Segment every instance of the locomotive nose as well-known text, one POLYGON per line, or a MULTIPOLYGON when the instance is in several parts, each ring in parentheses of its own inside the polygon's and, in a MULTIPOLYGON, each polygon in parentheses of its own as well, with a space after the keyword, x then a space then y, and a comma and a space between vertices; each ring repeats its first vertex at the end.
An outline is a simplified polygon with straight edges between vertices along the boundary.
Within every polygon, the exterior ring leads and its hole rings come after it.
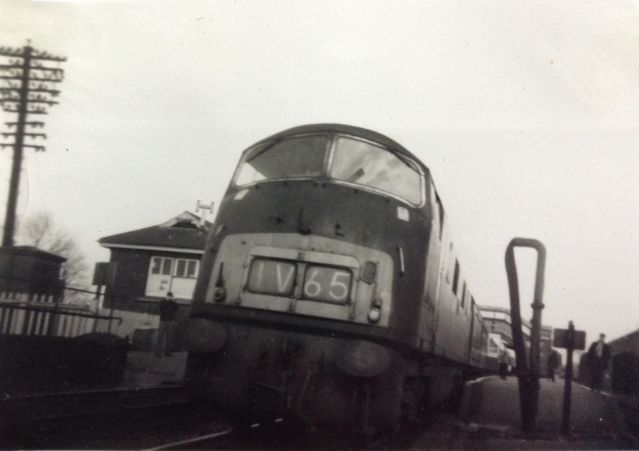
POLYGON ((187 326, 185 329, 187 332, 185 338, 187 350, 193 353, 209 353, 217 351, 222 348, 226 340, 226 329, 220 324, 210 320, 202 318, 192 318, 188 320, 187 326))

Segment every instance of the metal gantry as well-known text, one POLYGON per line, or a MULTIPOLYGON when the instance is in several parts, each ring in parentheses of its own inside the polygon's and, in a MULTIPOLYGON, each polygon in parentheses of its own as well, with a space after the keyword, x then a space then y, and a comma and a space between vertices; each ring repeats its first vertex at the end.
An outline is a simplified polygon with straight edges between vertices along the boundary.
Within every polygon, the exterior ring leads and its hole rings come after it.
POLYGON ((0 149, 13 148, 14 154, 3 236, 2 246, 10 247, 14 245, 15 218, 23 152, 25 148, 37 151, 45 151, 44 145, 33 142, 38 139, 46 140, 46 134, 33 130, 44 127, 44 121, 27 121, 28 115, 48 115, 48 107, 59 103, 53 99, 59 95, 60 91, 54 88, 63 80, 64 70, 58 67, 54 67, 49 63, 60 63, 66 61, 66 57, 59 57, 34 48, 29 43, 22 48, 0 47, 0 105, 5 112, 17 114, 17 120, 6 122, 9 131, 1 133, 3 140, 0 144, 0 149))

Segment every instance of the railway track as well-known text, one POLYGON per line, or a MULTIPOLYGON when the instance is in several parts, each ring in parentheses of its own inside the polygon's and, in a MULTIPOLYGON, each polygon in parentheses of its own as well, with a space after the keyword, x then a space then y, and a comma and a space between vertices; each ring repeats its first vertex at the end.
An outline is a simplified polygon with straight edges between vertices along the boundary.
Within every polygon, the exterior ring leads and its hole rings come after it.
POLYGON ((0 429, 5 429, 18 424, 104 413, 108 413, 134 409, 185 404, 189 401, 183 387, 176 385, 148 388, 120 388, 65 392, 31 395, 10 396, 6 395, 0 402, 0 429))
MULTIPOLYGON (((82 399, 76 404, 77 411, 68 412, 66 407, 63 412, 54 412, 50 408, 46 414, 36 414, 24 417, 20 421, 12 420, 10 425, 3 424, 0 434, 0 449, 172 449, 194 447, 201 448, 205 445, 196 445, 207 441, 206 447, 218 447, 214 444, 216 436, 218 441, 230 434, 231 425, 224 412, 210 405, 188 404, 177 397, 180 402, 171 402, 171 395, 158 400, 152 393, 119 395, 117 401, 106 402, 100 396, 97 403, 82 399), (186 446, 190 440, 194 444, 186 446)), ((97 397, 95 393, 89 397, 97 397)))
MULTIPOLYGON (((292 418, 244 418, 241 423, 231 421, 225 412, 210 405, 190 404, 182 386, 169 386, 150 389, 131 390, 127 389, 98 390, 7 398, 0 402, 0 449, 140 449, 155 450, 178 449, 312 449, 316 448, 335 449, 353 448, 353 438, 342 433, 306 435, 300 422, 292 418)), ((362 442, 355 448, 388 449, 405 442, 417 432, 405 432, 400 436, 379 437, 373 442, 362 442)))
POLYGON ((234 427, 228 427, 217 431, 201 435, 186 438, 179 440, 161 444, 147 449, 146 451, 156 451, 182 449, 211 449, 228 446, 221 446, 227 444, 226 440, 230 438, 235 431, 234 427))
POLYGON ((271 443, 273 448, 279 448, 281 442, 286 449, 292 435, 293 423, 285 422, 282 418, 254 420, 247 418, 239 424, 230 421, 227 413, 211 405, 190 403, 182 386, 168 386, 145 389, 116 389, 83 391, 10 397, 0 401, 0 449, 147 449, 151 450, 178 449, 250 448, 263 447, 264 443, 271 443))

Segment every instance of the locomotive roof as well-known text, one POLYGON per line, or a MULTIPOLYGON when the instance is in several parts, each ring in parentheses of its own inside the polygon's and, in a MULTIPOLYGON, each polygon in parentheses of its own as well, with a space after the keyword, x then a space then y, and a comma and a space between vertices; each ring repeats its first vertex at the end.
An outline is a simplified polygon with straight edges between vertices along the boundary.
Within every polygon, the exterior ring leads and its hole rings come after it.
POLYGON ((393 151, 407 156, 419 164, 426 173, 428 173, 428 169, 421 160, 400 144, 392 139, 382 134, 375 131, 359 127, 344 124, 326 123, 312 124, 298 126, 284 130, 268 137, 260 142, 272 140, 305 133, 322 132, 342 133, 359 137, 373 141, 383 145, 393 151))

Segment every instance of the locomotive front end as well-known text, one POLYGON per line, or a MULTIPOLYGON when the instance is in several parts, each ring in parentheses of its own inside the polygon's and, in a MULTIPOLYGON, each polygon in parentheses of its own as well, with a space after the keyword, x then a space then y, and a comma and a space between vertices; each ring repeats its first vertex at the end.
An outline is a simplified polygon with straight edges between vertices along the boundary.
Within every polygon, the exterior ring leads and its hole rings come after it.
POLYGON ((399 416, 402 370, 405 365, 404 353, 411 343, 411 326, 416 320, 409 306, 396 308, 400 299, 418 296, 423 281, 408 274, 407 266, 423 276, 424 268, 418 255, 427 245, 427 228, 421 207, 425 197, 424 170, 410 158, 370 132, 342 126, 296 128, 263 141, 245 151, 220 208, 213 231, 209 237, 194 298, 187 377, 192 389, 234 410, 291 411, 313 424, 356 422, 364 428, 377 427, 399 416))

